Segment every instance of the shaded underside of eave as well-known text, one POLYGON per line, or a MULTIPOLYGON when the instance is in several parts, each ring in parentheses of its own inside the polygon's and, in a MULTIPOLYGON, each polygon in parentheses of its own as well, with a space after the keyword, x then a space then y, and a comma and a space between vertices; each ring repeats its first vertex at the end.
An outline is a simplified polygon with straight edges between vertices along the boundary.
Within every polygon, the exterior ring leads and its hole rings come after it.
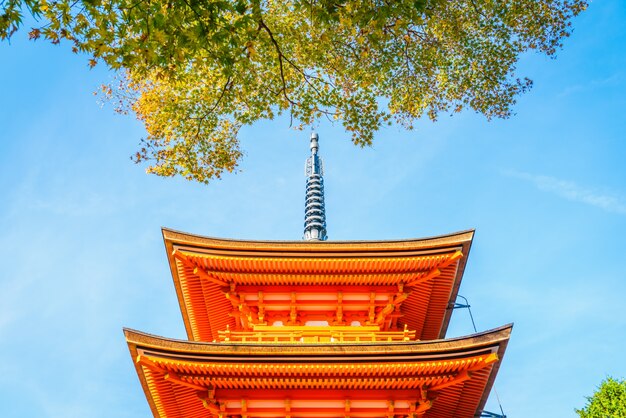
MULTIPOLYGON (((255 258, 263 257, 271 259, 309 258, 312 260, 325 258, 364 259, 377 259, 384 258, 393 265, 393 257, 401 264, 403 259, 416 256, 427 257, 435 257, 454 251, 462 251, 463 257, 454 264, 450 285, 443 288, 438 284, 429 284, 428 301, 433 294, 438 295, 438 299, 433 304, 420 302, 413 314, 425 318, 430 317, 426 335, 419 335, 423 339, 432 339, 445 337, 451 316, 451 307, 456 299, 472 242, 474 230, 436 237, 408 240, 384 241, 332 241, 328 242, 284 241, 247 241, 212 238, 163 229, 164 242, 181 311, 189 340, 216 340, 216 330, 212 330, 209 336, 199 331, 195 323, 195 313, 188 311, 189 301, 185 299, 186 283, 181 284, 183 273, 173 254, 174 250, 179 249, 206 257, 214 256, 223 257, 255 258), (437 318, 434 325, 432 318, 437 318)), ((197 282, 196 287, 203 295, 200 300, 215 301, 217 287, 197 282)), ((221 318, 216 321, 222 329, 227 325, 234 326, 233 318, 221 318)), ((223 301, 216 301, 228 309, 223 301)), ((207 311, 202 315, 211 315, 207 311)), ((201 312, 203 307, 197 307, 201 312)))
MULTIPOLYGON (((313 345, 298 344, 281 346, 268 344, 246 345, 215 343, 198 343, 162 338, 130 330, 125 330, 131 356, 136 359, 139 354, 156 359, 160 358, 168 362, 178 362, 189 365, 182 368, 189 370, 211 363, 268 365, 293 364, 337 363, 383 367, 385 363, 405 364, 415 362, 455 363, 467 358, 497 353, 499 362, 477 371, 469 381, 441 391, 433 408, 425 417, 470 417, 483 408, 503 357, 510 334, 512 325, 507 325, 494 330, 454 339, 423 342, 377 344, 313 345)), ((191 408, 197 416, 208 413, 193 398, 197 393, 163 381, 161 376, 150 373, 140 365, 135 363, 137 372, 155 417, 179 417, 174 413, 162 413, 165 409, 174 412, 178 408, 191 408), (164 410, 163 402, 165 398, 169 400, 164 410), (155 401, 154 396, 163 398, 155 401)))

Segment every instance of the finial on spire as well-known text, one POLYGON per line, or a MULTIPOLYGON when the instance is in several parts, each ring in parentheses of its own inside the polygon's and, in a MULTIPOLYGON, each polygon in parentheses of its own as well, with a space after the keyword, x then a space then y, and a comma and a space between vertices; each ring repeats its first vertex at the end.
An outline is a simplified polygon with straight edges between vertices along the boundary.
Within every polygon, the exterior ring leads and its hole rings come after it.
POLYGON ((323 241, 327 239, 324 197, 323 174, 323 163, 321 158, 317 156, 319 146, 317 133, 312 132, 310 141, 311 155, 306 161, 305 168, 305 174, 307 177, 306 188, 304 235, 305 240, 323 241))
POLYGON ((317 154, 318 149, 319 147, 318 140, 319 138, 317 133, 316 132, 312 132, 311 134, 310 147, 312 151, 312 153, 317 154))

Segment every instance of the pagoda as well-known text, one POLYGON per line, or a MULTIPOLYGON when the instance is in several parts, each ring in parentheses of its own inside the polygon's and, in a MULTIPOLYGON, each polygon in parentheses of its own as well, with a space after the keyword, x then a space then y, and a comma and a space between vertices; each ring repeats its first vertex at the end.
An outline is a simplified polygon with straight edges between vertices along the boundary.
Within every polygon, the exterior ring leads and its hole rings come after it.
POLYGON ((279 418, 408 418, 469 418, 481 415, 507 345, 512 325, 460 338, 444 339, 472 243, 473 231, 420 239, 385 241, 327 241, 322 162, 318 154, 318 136, 311 135, 311 154, 306 163, 307 186, 303 241, 248 241, 212 238, 163 229, 163 237, 188 340, 176 340, 125 329, 127 343, 148 402, 156 418, 279 418))

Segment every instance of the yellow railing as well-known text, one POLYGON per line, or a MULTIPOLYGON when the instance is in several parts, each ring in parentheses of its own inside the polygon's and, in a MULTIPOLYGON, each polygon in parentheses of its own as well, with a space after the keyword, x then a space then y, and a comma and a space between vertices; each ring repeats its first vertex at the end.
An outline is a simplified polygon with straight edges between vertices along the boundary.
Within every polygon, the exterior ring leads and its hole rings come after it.
POLYGON ((220 342, 254 343, 343 343, 376 342, 394 342, 411 341, 415 340, 415 331, 403 330, 405 331, 393 331, 359 330, 357 326, 350 330, 343 329, 339 330, 331 326, 330 327, 309 327, 313 329, 307 330, 308 327, 300 327, 296 330, 291 327, 289 329, 279 330, 275 327, 271 330, 245 331, 232 331, 228 329, 224 331, 219 331, 219 338, 220 342))

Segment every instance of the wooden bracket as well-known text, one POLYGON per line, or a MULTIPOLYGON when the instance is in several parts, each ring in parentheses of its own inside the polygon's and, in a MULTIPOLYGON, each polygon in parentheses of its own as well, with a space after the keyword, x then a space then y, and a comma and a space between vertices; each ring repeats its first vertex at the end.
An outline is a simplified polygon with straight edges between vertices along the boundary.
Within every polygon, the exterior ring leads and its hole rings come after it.
POLYGON ((263 299, 263 291, 258 291, 258 319, 260 324, 261 324, 265 323, 265 307, 263 299))
POLYGON ((395 416, 395 404, 394 400, 390 400, 392 399, 388 400, 388 409, 387 418, 394 418, 395 416))
POLYGON ((247 400, 242 398, 241 401, 241 415, 240 413, 241 418, 248 418, 247 409, 247 400))
POLYGON ((416 418, 423 417, 426 412, 432 407, 433 403, 432 399, 428 399, 428 393, 424 388, 420 388, 420 399, 416 402, 411 402, 409 410, 410 410, 408 417, 412 418, 416 418))
POLYGON ((297 307, 296 292, 291 292, 290 314, 289 325, 296 325, 298 324, 297 315, 297 307))
POLYGON ((284 403, 285 401, 285 418, 291 418, 291 399, 289 398, 285 398, 284 403))
POLYGON ((219 415, 221 411, 220 405, 215 398, 215 388, 211 385, 207 390, 201 391, 197 391, 196 393, 198 397, 202 402, 204 408, 209 410, 211 413, 211 415, 219 415))
POLYGON ((375 305, 376 293, 374 292, 370 292, 370 303, 369 310, 368 321, 367 325, 373 325, 375 322, 375 305))
POLYGON ((212 416, 216 415, 220 416, 220 412, 221 414, 219 403, 213 400, 205 398, 198 396, 202 403, 204 408, 210 411, 212 416))
POLYGON ((246 303, 243 296, 241 296, 234 292, 226 292, 225 295, 227 299, 231 301, 234 311, 238 311, 244 329, 251 329, 250 324, 259 324, 258 315, 255 314, 246 303))
POLYGON ((337 308, 336 312, 335 325, 343 325, 345 324, 344 320, 343 311, 343 292, 339 291, 337 294, 337 308))
POLYGON ((397 306, 398 308, 402 302, 408 298, 409 293, 403 293, 395 296, 390 303, 385 306, 378 314, 375 321, 375 324, 381 326, 386 322, 387 316, 396 310, 397 306))

